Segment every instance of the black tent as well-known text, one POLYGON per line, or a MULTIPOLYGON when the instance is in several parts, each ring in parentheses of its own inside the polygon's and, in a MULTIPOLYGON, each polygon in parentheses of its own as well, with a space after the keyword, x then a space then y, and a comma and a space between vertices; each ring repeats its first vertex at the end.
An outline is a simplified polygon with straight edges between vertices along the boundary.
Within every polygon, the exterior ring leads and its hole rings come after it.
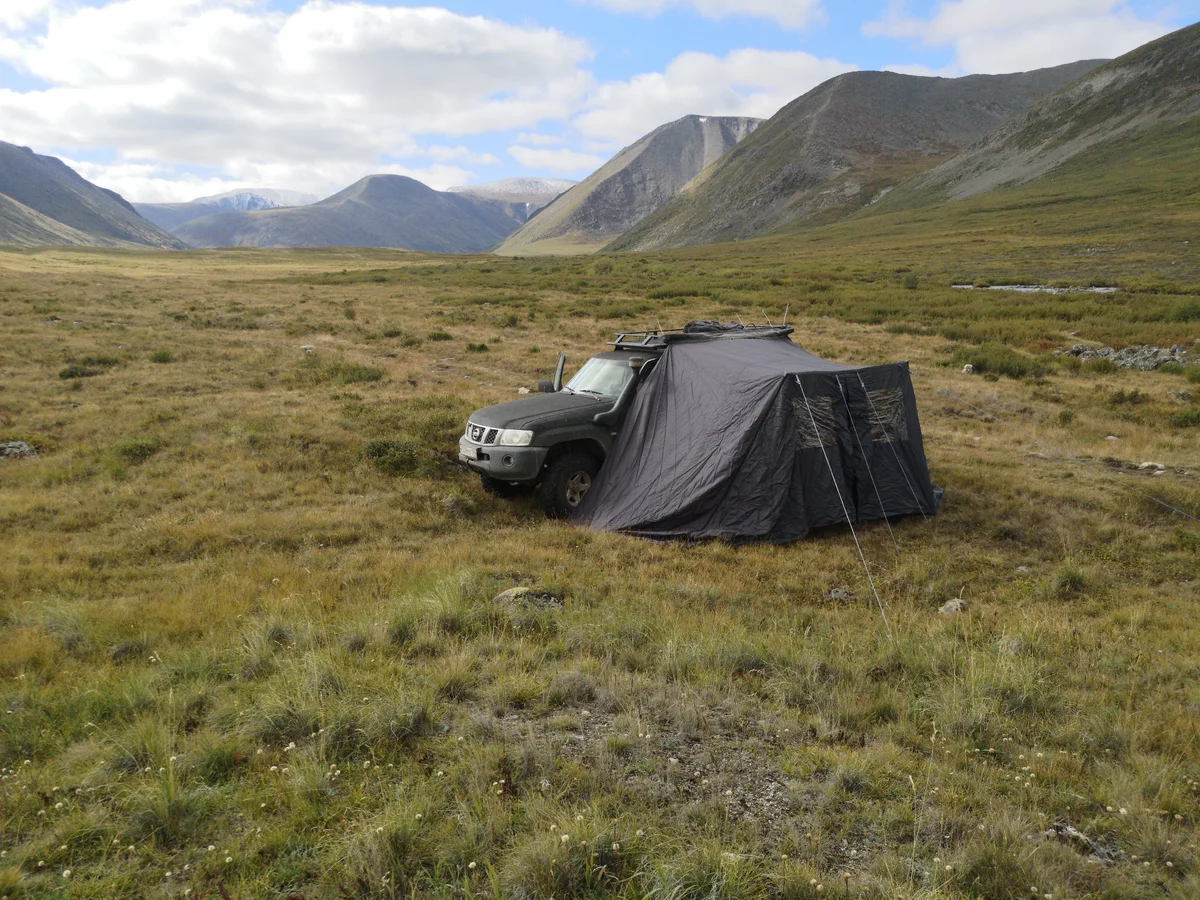
POLYGON ((843 366, 812 355, 790 341, 791 328, 745 328, 696 323, 681 333, 660 336, 666 348, 636 395, 613 449, 573 519, 596 528, 659 538, 718 538, 734 542, 755 541, 787 542, 804 537, 814 527, 910 514, 933 515, 937 505, 928 472, 907 362, 865 367, 843 366))

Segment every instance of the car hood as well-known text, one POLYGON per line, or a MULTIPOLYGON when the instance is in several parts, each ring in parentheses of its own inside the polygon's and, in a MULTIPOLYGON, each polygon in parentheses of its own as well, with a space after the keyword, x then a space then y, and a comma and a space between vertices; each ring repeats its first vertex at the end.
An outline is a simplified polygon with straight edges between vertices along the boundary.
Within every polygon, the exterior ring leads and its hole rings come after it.
POLYGON ((562 392, 538 394, 481 409, 470 415, 470 422, 488 427, 527 429, 536 429, 537 425, 546 420, 565 425, 591 421, 591 417, 610 408, 616 400, 612 398, 598 398, 593 395, 562 392))

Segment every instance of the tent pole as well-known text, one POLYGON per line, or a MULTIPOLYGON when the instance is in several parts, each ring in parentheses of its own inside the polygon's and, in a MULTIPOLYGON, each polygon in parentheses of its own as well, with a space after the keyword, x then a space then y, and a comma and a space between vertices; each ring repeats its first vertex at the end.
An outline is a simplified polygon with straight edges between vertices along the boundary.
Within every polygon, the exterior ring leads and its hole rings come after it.
POLYGON ((888 637, 894 642, 895 639, 882 602, 877 590, 867 562, 839 486, 828 455, 823 442, 799 375, 794 375, 809 415, 815 437, 820 447, 828 468, 837 495, 845 516, 873 593, 885 625, 888 637))

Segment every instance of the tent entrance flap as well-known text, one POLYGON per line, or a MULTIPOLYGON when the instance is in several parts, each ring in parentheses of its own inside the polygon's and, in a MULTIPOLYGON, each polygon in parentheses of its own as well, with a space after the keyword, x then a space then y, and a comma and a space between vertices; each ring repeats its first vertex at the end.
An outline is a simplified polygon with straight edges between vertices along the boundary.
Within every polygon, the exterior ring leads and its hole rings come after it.
POLYGON ((592 527, 660 538, 718 538, 731 541, 790 541, 804 537, 812 528, 910 514, 932 515, 936 507, 926 463, 910 375, 906 363, 866 367, 842 366, 807 353, 783 334, 671 342, 637 393, 625 423, 595 483, 573 518, 592 527))

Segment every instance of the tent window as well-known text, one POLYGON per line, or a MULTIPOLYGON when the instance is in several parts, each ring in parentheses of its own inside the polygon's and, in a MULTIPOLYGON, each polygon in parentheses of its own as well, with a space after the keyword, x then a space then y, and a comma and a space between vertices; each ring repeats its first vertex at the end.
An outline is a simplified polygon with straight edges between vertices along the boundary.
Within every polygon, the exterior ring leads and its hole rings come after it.
POLYGON ((796 437, 798 449, 816 449, 822 446, 832 446, 836 444, 836 427, 832 397, 810 397, 807 406, 802 398, 791 399, 796 421, 796 437), (814 420, 817 426, 814 432, 814 420))
POLYGON ((870 419, 872 441, 878 443, 905 443, 909 440, 903 391, 896 389, 882 389, 869 392, 872 409, 870 419))

